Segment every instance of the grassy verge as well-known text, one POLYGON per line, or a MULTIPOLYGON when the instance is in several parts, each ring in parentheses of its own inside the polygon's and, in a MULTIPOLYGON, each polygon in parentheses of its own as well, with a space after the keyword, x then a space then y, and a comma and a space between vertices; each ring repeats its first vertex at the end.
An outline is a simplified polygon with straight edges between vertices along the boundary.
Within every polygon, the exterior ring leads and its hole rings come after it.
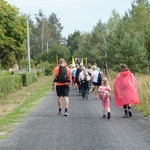
POLYGON ((0 101, 1 111, 0 122, 0 139, 6 138, 8 135, 14 128, 18 123, 22 121, 22 120, 34 107, 38 105, 42 97, 50 90, 51 82, 51 77, 40 77, 37 82, 33 83, 33 84, 26 87, 24 87, 18 90, 14 93, 9 95, 4 99, 0 101))
POLYGON ((136 108, 137 110, 141 111, 144 116, 148 116, 150 119, 150 76, 148 75, 136 75, 137 85, 138 89, 138 93, 140 101, 140 103, 136 108))

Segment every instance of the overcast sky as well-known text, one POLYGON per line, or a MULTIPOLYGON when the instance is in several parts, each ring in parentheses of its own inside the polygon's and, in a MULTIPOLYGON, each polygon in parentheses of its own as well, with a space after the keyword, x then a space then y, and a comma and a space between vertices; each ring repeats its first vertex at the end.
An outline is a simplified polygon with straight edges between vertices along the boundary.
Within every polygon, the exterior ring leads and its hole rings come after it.
POLYGON ((24 13, 33 15, 38 13, 40 8, 47 17, 52 13, 56 14, 58 19, 60 19, 60 22, 63 27, 62 35, 66 37, 68 36, 68 34, 74 33, 75 30, 79 30, 81 32, 91 32, 93 28, 97 23, 100 19, 103 23, 106 22, 110 18, 112 10, 115 9, 122 17, 127 10, 131 8, 131 4, 132 0, 6 0, 9 4, 14 5, 19 8, 21 13, 24 13))

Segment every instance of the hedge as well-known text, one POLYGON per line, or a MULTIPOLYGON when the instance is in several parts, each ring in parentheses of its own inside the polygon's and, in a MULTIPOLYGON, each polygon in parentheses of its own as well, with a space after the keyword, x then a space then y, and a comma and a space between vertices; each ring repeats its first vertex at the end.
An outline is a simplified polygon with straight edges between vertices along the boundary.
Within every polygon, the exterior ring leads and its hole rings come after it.
POLYGON ((23 86, 28 86, 28 85, 33 83, 33 82, 37 81, 37 77, 35 73, 31 72, 27 72, 29 73, 14 75, 9 75, 5 76, 7 75, 0 76, 0 98, 2 98, 6 96, 8 94, 13 92, 17 89, 22 87, 23 86))

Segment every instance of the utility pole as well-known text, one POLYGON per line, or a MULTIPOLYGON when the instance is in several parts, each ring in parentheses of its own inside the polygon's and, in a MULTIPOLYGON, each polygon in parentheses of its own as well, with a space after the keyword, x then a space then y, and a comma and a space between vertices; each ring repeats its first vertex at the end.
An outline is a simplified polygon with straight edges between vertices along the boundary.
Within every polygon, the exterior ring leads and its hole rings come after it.
POLYGON ((31 72, 31 68, 30 55, 30 44, 29 31, 29 25, 28 14, 27 17, 27 44, 28 58, 28 71, 31 72))
POLYGON ((47 44, 47 54, 48 52, 49 46, 48 45, 48 40, 46 44, 47 44))
POLYGON ((44 46, 43 42, 44 30, 44 18, 42 18, 42 42, 41 40, 42 44, 41 42, 42 46, 41 44, 41 50, 43 54, 43 46, 44 46))

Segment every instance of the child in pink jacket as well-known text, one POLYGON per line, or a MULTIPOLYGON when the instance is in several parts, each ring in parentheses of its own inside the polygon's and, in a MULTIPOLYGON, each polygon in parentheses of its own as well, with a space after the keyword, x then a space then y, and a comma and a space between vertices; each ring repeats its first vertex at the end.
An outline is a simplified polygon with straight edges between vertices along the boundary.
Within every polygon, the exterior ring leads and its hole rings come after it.
POLYGON ((110 107, 110 99, 111 89, 109 85, 108 86, 108 82, 107 78, 104 77, 102 80, 102 84, 99 88, 98 90, 99 94, 99 98, 101 99, 102 105, 103 117, 101 118, 106 118, 106 111, 107 113, 107 119, 110 119, 111 118, 110 107))

